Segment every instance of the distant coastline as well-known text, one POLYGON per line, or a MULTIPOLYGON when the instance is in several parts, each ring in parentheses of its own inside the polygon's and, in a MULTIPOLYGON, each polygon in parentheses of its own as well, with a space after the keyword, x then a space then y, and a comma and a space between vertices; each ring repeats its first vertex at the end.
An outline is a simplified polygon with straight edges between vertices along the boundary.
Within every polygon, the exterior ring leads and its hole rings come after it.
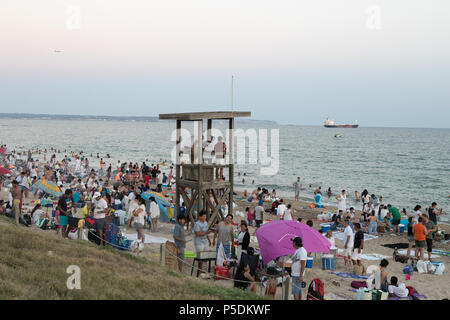
MULTIPOLYGON (((0 113, 0 118, 11 119, 17 119, 40 120, 70 120, 93 121, 117 121, 140 122, 158 122, 160 121, 158 117, 146 116, 116 116, 94 115, 72 115, 50 114, 41 114, 19 113, 0 113)), ((278 125, 278 123, 274 121, 266 120, 244 119, 236 119, 236 123, 256 123, 265 124, 278 125)), ((164 122, 168 122, 165 119, 164 122)))

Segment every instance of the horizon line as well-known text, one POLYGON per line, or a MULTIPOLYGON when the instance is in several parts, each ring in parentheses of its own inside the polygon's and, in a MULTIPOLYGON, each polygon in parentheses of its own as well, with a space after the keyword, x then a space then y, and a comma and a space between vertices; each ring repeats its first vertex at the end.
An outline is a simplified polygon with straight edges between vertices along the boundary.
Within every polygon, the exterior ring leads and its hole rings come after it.
MULTIPOLYGON (((152 115, 154 116, 142 115, 131 116, 109 115, 88 115, 66 114, 59 114, 55 113, 51 114, 37 113, 0 113, 0 118, 14 118, 14 116, 45 116, 50 117, 55 116, 78 117, 97 117, 120 118, 131 118, 129 119, 138 118, 151 118, 155 120, 155 122, 160 122, 158 116, 152 115)), ((281 124, 276 121, 272 120, 264 119, 236 119, 236 121, 243 122, 249 121, 253 121, 268 122, 273 123, 279 126, 294 126, 317 127, 323 127, 323 125, 311 124, 281 124)), ((382 126, 378 126, 369 125, 365 126, 362 126, 362 128, 392 128, 413 129, 450 129, 450 127, 410 127, 406 126, 404 127, 382 126)), ((43 120, 41 119, 37 119, 29 118, 29 120, 43 120)), ((60 119, 45 119, 48 120, 62 120, 60 119)), ((338 129, 348 129, 346 128, 335 128, 338 129)), ((357 129, 361 128, 361 123, 358 128, 357 129)))

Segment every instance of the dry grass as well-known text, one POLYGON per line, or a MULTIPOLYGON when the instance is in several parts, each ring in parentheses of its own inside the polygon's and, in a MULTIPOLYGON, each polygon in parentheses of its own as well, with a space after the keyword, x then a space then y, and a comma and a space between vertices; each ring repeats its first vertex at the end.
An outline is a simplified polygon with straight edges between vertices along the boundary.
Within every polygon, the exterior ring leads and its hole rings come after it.
POLYGON ((117 250, 110 247, 100 248, 90 242, 58 239, 54 235, 29 228, 14 226, 8 218, 0 217, 0 299, 155 299, 183 299, 190 300, 213 299, 260 299, 259 296, 237 289, 230 289, 188 277, 162 267, 143 258, 137 257, 127 252, 117 250), (66 284, 69 274, 65 271, 69 265, 78 265, 81 270, 81 290, 69 290, 66 284))

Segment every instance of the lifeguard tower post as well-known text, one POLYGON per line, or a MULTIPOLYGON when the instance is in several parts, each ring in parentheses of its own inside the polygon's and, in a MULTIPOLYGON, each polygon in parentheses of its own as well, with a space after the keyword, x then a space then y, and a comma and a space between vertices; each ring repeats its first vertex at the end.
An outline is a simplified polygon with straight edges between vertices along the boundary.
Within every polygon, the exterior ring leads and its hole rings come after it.
POLYGON ((233 158, 233 143, 234 117, 250 117, 252 112, 233 112, 222 111, 218 112, 205 112, 162 114, 158 115, 160 120, 176 120, 176 214, 178 217, 180 210, 180 195, 186 206, 186 216, 193 225, 194 221, 193 214, 196 204, 198 208, 198 212, 204 209, 207 213, 208 228, 218 219, 223 220, 224 218, 220 208, 227 200, 230 214, 232 212, 233 204, 234 163, 233 158), (207 120, 207 141, 211 141, 212 120, 228 120, 229 124, 228 139, 228 145, 226 145, 226 157, 228 156, 228 164, 204 163, 203 146, 203 120, 207 120), (194 121, 194 130, 197 129, 195 144, 192 147, 194 152, 191 156, 191 163, 180 163, 181 130, 183 121, 194 121), (214 172, 222 167, 224 179, 217 179, 214 172), (210 200, 210 195, 212 195, 215 203, 215 206, 210 200), (228 177, 226 174, 226 168, 228 168, 228 177), (190 198, 188 194, 187 190, 190 190, 190 198))

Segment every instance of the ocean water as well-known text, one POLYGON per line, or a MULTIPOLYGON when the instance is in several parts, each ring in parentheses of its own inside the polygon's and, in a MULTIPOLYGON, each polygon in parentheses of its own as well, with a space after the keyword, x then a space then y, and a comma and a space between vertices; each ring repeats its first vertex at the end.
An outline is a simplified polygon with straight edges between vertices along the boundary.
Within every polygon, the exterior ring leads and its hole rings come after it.
MULTIPOLYGON (((322 186, 324 203, 336 205, 335 195, 342 189, 346 189, 348 197, 347 204, 352 205, 359 209, 361 205, 354 200, 354 191, 362 192, 365 187, 371 193, 383 196, 385 204, 390 203, 410 212, 417 203, 426 209, 434 200, 445 213, 444 222, 450 215, 450 129, 371 128, 345 129, 334 129, 321 127, 279 126, 263 123, 236 124, 237 129, 279 129, 279 171, 274 175, 260 175, 260 164, 240 164, 235 166, 235 188, 252 190, 258 186, 276 190, 278 194, 288 198, 294 198, 292 185, 298 175, 302 178, 303 189, 301 193, 301 199, 312 199, 314 187, 322 186), (332 187, 333 195, 330 199, 326 194, 328 187, 332 187), (341 138, 334 138, 335 133, 342 134, 341 138), (242 183, 244 172, 246 181, 242 183)), ((161 159, 170 159, 175 143, 171 138, 175 126, 175 122, 76 121, 0 119, 0 142, 19 150, 31 148, 51 148, 72 150, 77 152, 82 151, 88 156, 91 166, 98 166, 97 152, 108 163, 116 164, 118 160, 140 162, 147 160, 157 163, 161 159), (107 153, 111 154, 111 159, 105 159, 107 153)), ((217 127, 223 130, 226 126, 221 122, 217 127)), ((247 151, 252 150, 256 146, 251 146, 247 151)))

